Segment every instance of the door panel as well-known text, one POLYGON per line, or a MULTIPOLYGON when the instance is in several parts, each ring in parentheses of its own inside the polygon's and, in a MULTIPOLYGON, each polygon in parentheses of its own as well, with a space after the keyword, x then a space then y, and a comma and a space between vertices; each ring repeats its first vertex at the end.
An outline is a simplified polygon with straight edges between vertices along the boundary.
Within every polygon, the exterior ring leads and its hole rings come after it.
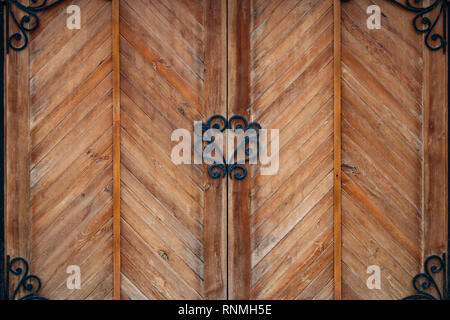
POLYGON ((333 28, 332 1, 313 1, 254 1, 252 10, 251 57, 251 106, 252 117, 265 128, 280 129, 279 171, 274 176, 262 176, 258 167, 251 176, 252 283, 251 294, 254 299, 292 299, 333 298, 333 115, 333 28))
MULTIPOLYGON (((342 6, 342 74, 343 188, 343 297, 347 299, 398 299, 412 293, 411 278, 420 271, 426 257, 431 254, 439 254, 445 247, 446 232, 444 228, 435 231, 434 244, 424 238, 425 231, 430 236, 424 225, 429 223, 446 225, 440 212, 446 212, 445 206, 436 201, 430 206, 424 206, 424 181, 439 172, 445 177, 445 159, 439 157, 440 152, 432 155, 427 151, 430 146, 438 147, 438 140, 424 142, 424 136, 435 136, 437 130, 432 133, 427 129, 437 125, 445 137, 445 130, 441 125, 445 105, 445 95, 441 95, 441 102, 433 98, 434 108, 442 110, 430 116, 429 98, 438 92, 430 92, 430 71, 438 61, 445 64, 441 52, 432 52, 423 44, 423 40, 410 25, 413 17, 410 12, 403 11, 393 4, 382 1, 353 1, 342 6), (383 30, 367 30, 364 13, 370 4, 378 5, 383 11, 383 30), (366 285, 367 267, 374 265, 381 268, 381 290, 368 290, 366 285), (430 156, 433 161, 433 167, 429 167, 430 156), (432 253, 427 250, 433 246, 432 253)), ((445 76, 435 70, 433 78, 445 81, 445 76)), ((426 191, 433 197, 435 193, 428 184, 426 191)), ((435 180, 435 184, 443 186, 446 182, 435 180)))
POLYGON ((144 297, 151 299, 201 299, 204 293, 204 236, 203 231, 205 206, 203 169, 198 166, 176 166, 171 160, 172 144, 169 140, 174 129, 192 129, 194 121, 202 119, 204 104, 204 41, 203 8, 200 3, 191 3, 192 7, 188 7, 183 1, 120 1, 121 107, 122 142, 121 147, 122 220, 121 227, 122 298, 144 297))
MULTIPOLYGON (((30 35, 30 44, 22 51, 10 50, 6 60, 7 132, 6 207, 7 251, 10 256, 22 256, 30 260, 31 270, 42 279, 43 286, 40 294, 51 299, 111 299, 112 292, 112 121, 111 3, 101 0, 75 1, 83 12, 81 30, 67 30, 66 25, 66 6, 58 5, 41 15, 40 28, 30 35), (69 290, 66 285, 68 266, 79 266, 82 272, 83 285, 80 290, 69 290)), ((11 22, 11 31, 17 31, 16 26, 11 22)))
MULTIPOLYGON (((180 2, 165 3, 166 12, 146 9, 141 2, 122 1, 121 5, 122 141, 122 267, 124 282, 129 284, 122 293, 134 286, 139 294, 151 298, 201 298, 203 286, 206 298, 227 298, 226 281, 229 298, 295 298, 312 281, 310 294, 332 297, 332 168, 333 145, 332 140, 332 1, 274 1, 263 11, 265 16, 257 17, 254 13, 261 10, 257 3, 232 1, 228 3, 228 81, 222 59, 227 57, 219 48, 226 48, 225 28, 226 8, 213 1, 206 2, 204 33, 190 34, 205 42, 201 50, 186 40, 187 35, 172 28, 172 39, 167 41, 167 28, 163 22, 170 18, 175 19, 180 2), (261 176, 257 168, 250 179, 242 181, 230 181, 228 192, 228 255, 226 251, 226 220, 212 216, 214 212, 222 212, 226 206, 225 181, 216 181, 199 171, 197 166, 186 168, 168 163, 171 147, 167 142, 171 130, 190 127, 195 120, 206 119, 216 113, 226 114, 225 101, 221 96, 228 86, 228 114, 247 114, 267 128, 281 130, 281 162, 290 164, 281 166, 279 173, 273 176, 261 176), (137 273, 139 261, 152 267, 137 273), (204 195, 201 179, 205 180, 208 190, 204 195), (161 287, 154 277, 162 279, 167 286, 161 287), (189 80, 203 79, 199 87, 189 80), (205 75, 198 61, 203 61, 204 51, 205 75), (185 105, 184 114, 179 113, 179 105, 185 105), (203 248, 214 242, 209 253, 203 248), (150 228, 156 218, 159 228, 150 228), (223 278, 227 264, 229 279, 223 278), (187 88, 200 98, 193 99, 187 88), (150 21, 144 19, 147 14, 155 18, 150 21), (184 286, 173 287, 181 279, 184 286), (292 251, 298 247, 302 248, 293 256, 292 251), (166 258, 169 265, 163 264, 161 256, 166 258), (166 237, 175 230, 177 236, 166 237), (308 282, 304 281, 305 274, 311 278, 308 282), (195 108, 198 99, 204 102, 195 108), (177 265, 171 257, 181 260, 177 265), (316 229, 308 231, 312 225, 317 225, 316 229), (214 50, 208 51, 208 42, 214 50), (216 25, 222 25, 222 33, 216 25)), ((148 1, 149 8, 158 4, 148 1)))

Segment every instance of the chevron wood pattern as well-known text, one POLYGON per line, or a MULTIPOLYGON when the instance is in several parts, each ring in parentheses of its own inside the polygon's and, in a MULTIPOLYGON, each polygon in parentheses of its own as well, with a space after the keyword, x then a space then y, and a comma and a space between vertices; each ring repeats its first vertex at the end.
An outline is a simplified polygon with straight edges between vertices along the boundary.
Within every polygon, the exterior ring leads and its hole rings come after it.
POLYGON ((293 0, 271 1, 253 0, 252 6, 251 61, 251 112, 253 120, 260 122, 263 128, 280 129, 280 171, 274 176, 262 176, 259 169, 254 170, 251 183, 251 217, 252 275, 251 297, 257 299, 333 299, 333 293, 333 124, 333 24, 332 1, 308 0, 293 0))
POLYGON ((411 27, 412 14, 388 2, 361 0, 342 5, 342 74, 343 190, 343 272, 343 299, 398 299, 412 293, 411 279, 420 270, 423 259, 422 247, 423 199, 422 195, 423 145, 423 106, 422 89, 424 85, 424 51, 423 40, 411 27), (383 29, 387 31, 369 30, 366 25, 366 8, 372 3, 381 7, 383 15, 383 29), (367 267, 375 264, 381 268, 381 290, 369 290, 366 285, 367 267))
MULTIPOLYGON (((356 0, 342 4, 341 19, 333 19, 333 0, 120 0, 118 27, 120 69, 113 62, 112 3, 105 0, 68 0, 40 14, 40 28, 30 34, 30 44, 22 53, 11 52, 6 61, 6 228, 8 253, 30 259, 31 271, 43 279, 42 295, 52 299, 111 299, 120 293, 120 299, 340 299, 384 299, 397 299, 413 293, 411 278, 421 270, 425 256, 446 251, 447 195, 444 178, 447 174, 447 98, 444 62, 447 56, 426 50, 422 38, 411 26, 412 14, 384 0, 356 0), (210 179, 202 165, 175 165, 171 159, 173 130, 181 128, 192 131, 193 121, 204 120, 217 113, 227 115, 239 113, 269 129, 280 130, 279 171, 274 175, 262 175, 261 167, 252 165, 245 183, 210 179), (334 62, 341 62, 342 100, 341 124, 342 136, 342 242, 342 279, 335 279, 334 204, 339 202, 334 195, 335 121, 334 62), (113 133, 113 86, 113 79, 120 79, 120 118, 120 161, 120 179, 113 181, 113 133), (113 246, 113 189, 120 181, 120 254, 113 246), (82 10, 82 30, 66 29, 67 5, 77 4, 82 10), (375 4, 382 9, 382 30, 368 30, 366 7, 375 4), (67 289, 67 266, 80 266, 82 282, 81 290, 67 289), (368 267, 374 265, 381 267, 381 290, 370 290, 366 284, 368 267), (341 26, 342 60, 334 51, 333 26, 341 26), (120 285, 114 288, 113 271, 113 254, 120 258, 120 285)), ((119 108, 118 95, 114 95, 114 107, 119 108)))
POLYGON ((52 299, 110 299, 112 295, 112 162, 111 154, 112 142, 112 121, 111 2, 102 0, 79 0, 59 5, 41 16, 41 26, 32 36, 29 50, 30 153, 31 239, 31 264, 34 272, 40 276, 43 282, 42 295, 52 299), (82 13, 82 27, 79 31, 66 29, 67 7, 70 3, 80 6, 82 13), (68 275, 66 271, 69 265, 80 266, 82 283, 80 290, 69 290, 66 285, 68 275))
POLYGON ((122 147, 122 166, 121 170, 122 192, 121 258, 122 262, 122 299, 200 299, 204 297, 203 216, 204 209, 203 172, 201 166, 175 166, 171 160, 171 151, 174 144, 169 140, 174 129, 182 128, 192 131, 194 121, 202 119, 204 79, 204 3, 200 1, 124 0, 120 2, 121 103, 122 147))

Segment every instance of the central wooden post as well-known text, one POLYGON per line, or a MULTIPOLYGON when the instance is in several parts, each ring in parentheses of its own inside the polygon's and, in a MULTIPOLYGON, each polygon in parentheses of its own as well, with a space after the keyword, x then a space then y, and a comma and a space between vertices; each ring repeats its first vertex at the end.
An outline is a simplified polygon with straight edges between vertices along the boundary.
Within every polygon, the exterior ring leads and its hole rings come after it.
MULTIPOLYGON (((249 175, 244 180, 230 179, 228 185, 228 236, 228 264, 228 299, 250 299, 251 267, 250 222, 250 184, 251 178, 248 164, 246 164, 249 175)), ((249 120, 250 116, 247 111, 250 103, 250 0, 228 0, 228 119, 234 115, 243 115, 249 120)))

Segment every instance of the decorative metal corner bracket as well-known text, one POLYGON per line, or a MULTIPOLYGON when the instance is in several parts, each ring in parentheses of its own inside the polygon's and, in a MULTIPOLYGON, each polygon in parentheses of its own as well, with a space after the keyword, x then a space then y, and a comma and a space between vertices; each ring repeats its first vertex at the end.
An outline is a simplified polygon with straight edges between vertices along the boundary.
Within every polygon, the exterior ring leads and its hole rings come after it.
POLYGON ((224 178, 228 175, 230 179, 244 180, 247 175, 247 170, 244 164, 258 157, 260 150, 259 136, 261 128, 260 124, 257 122, 248 123, 245 117, 238 115, 234 115, 228 120, 220 114, 212 115, 206 122, 199 122, 194 125, 194 133, 197 138, 194 145, 194 152, 209 164, 208 173, 212 179, 224 178), (233 132, 243 134, 243 139, 237 143, 236 147, 227 161, 227 157, 226 152, 223 152, 222 144, 217 143, 216 138, 218 134, 222 134, 227 128, 233 132), (215 156, 211 156, 214 150, 215 156), (241 156, 242 158, 236 159, 241 156))
POLYGON ((7 264, 5 296, 5 300, 46 300, 48 299, 38 296, 41 289, 42 283, 39 277, 35 275, 29 273, 29 263, 23 257, 18 257, 11 259, 10 256, 7 256, 7 264), (18 281, 13 291, 11 285, 11 277, 13 276, 17 277, 18 281))
POLYGON ((20 51, 26 48, 29 42, 28 33, 35 30, 39 27, 39 17, 37 13, 50 8, 60 3, 65 0, 56 0, 52 1, 44 0, 31 0, 31 5, 25 5, 16 0, 0 0, 1 4, 6 6, 6 50, 8 54, 10 49, 17 51, 20 51), (17 27, 18 31, 11 34, 10 25, 10 20, 12 20, 17 27), (22 18, 18 18, 20 10, 23 12, 22 18))
MULTIPOLYGON (((434 0, 430 5, 426 6, 420 5, 424 0, 387 0, 409 11, 416 13, 412 22, 414 28, 417 32, 425 34, 425 44, 430 50, 435 51, 442 49, 444 54, 446 53, 448 43, 447 40, 447 7, 450 1, 448 0, 434 0), (434 32, 435 28, 442 16, 443 19, 442 24, 443 28, 442 33, 434 32), (432 14, 435 13, 433 18, 430 18, 430 14, 432 14)), ((344 2, 349 2, 349 0, 340 0, 344 2)))
POLYGON ((446 255, 444 252, 441 257, 437 255, 432 255, 425 260, 424 267, 424 272, 416 275, 413 279, 412 284, 417 293, 404 298, 402 300, 448 300, 449 298, 447 283, 447 264, 446 255), (438 286, 435 276, 442 273, 442 287, 438 286), (430 290, 434 291, 434 296, 433 294, 430 290))

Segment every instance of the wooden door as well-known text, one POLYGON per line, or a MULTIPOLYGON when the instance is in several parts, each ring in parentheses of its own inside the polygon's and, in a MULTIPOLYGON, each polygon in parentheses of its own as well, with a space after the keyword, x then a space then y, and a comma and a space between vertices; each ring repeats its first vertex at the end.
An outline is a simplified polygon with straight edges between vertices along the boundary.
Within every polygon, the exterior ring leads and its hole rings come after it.
MULTIPOLYGON (((445 178, 447 174, 447 128, 446 57, 442 50, 431 51, 424 41, 432 40, 419 36, 411 25, 414 14, 403 10, 395 4, 382 1, 352 1, 342 6, 342 81, 342 202, 343 234, 342 273, 343 297, 349 299, 397 299, 411 294, 411 279, 422 267, 426 258, 432 254, 440 255, 446 250, 447 242, 447 195, 445 178), (362 14, 370 4, 379 5, 383 14, 383 30, 367 30, 365 18, 362 14), (367 268, 371 264, 381 268, 383 290, 368 290, 364 280, 367 276, 367 268)), ((443 19, 438 19, 433 33, 442 32, 443 19)), ((431 19, 436 18, 439 12, 438 8, 427 15, 431 19)), ((439 41, 431 42, 433 46, 439 45, 439 41)))
POLYGON ((200 299, 206 297, 226 298, 226 183, 206 179, 202 166, 177 166, 171 162, 171 152, 173 145, 170 140, 173 130, 183 128, 192 131, 194 122, 218 113, 226 114, 226 4, 219 1, 209 1, 202 4, 195 1, 126 1, 120 1, 121 104, 122 152, 121 168, 122 200, 121 224, 122 298, 177 299, 200 299))
MULTIPOLYGON (((410 25, 414 15, 389 1, 353 0, 342 4, 337 0, 68 0, 40 13, 40 27, 29 35, 30 41, 23 51, 10 50, 6 59, 6 253, 29 259, 32 272, 42 279, 41 295, 53 299, 397 299, 415 293, 411 282, 431 253, 441 255, 447 248, 447 105, 446 54, 428 49, 422 36, 410 25), (172 134, 177 128, 193 132, 194 121, 205 121, 217 113, 229 120, 234 114, 259 123, 264 129, 279 130, 279 150, 270 155, 279 160, 279 168, 271 175, 262 175, 262 165, 245 165, 249 172, 244 180, 210 177, 207 164, 177 165, 172 160, 172 134), (376 4, 382 9, 382 30, 368 30, 366 8, 376 4), (81 7, 81 30, 66 29, 67 7, 73 3, 81 7), (81 269, 81 287, 73 291, 66 284, 70 265, 81 269), (369 266, 381 270, 381 289, 370 289, 367 284, 369 266)), ((438 20, 435 28, 442 28, 442 20, 438 20)), ((12 32, 18 28, 10 21, 12 32)))
POLYGON ((190 8, 176 1, 162 5, 157 1, 125 1, 121 1, 121 15, 122 165, 122 297, 144 296, 150 298, 261 298, 296 298, 306 286, 305 276, 323 285, 312 284, 307 291, 308 297, 332 298, 333 294, 333 220, 332 199, 333 177, 333 31, 332 1, 294 1, 254 3, 247 1, 228 1, 227 7, 221 1, 208 1, 190 8), (230 116, 239 114, 266 127, 280 129, 280 170, 275 176, 261 176, 256 167, 246 180, 228 180, 213 180, 198 167, 174 166, 170 161, 171 144, 166 141, 173 129, 191 128, 194 121, 207 119, 217 113, 230 116))

